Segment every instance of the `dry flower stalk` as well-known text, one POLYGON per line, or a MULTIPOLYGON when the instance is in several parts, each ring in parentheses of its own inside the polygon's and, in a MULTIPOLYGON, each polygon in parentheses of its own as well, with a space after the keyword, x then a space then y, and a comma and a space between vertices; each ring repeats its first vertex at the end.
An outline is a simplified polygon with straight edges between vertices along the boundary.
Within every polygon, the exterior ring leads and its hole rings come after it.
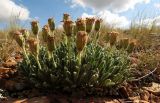
POLYGON ((53 32, 55 29, 55 22, 53 18, 49 18, 48 20, 48 24, 51 31, 53 32))
POLYGON ((37 36, 39 31, 39 22, 35 20, 34 19, 31 23, 31 27, 33 34, 37 36))
POLYGON ((39 40, 34 38, 30 38, 28 41, 30 50, 34 55, 38 55, 39 53, 39 40))
POLYGON ((117 36, 120 34, 117 32, 111 32, 109 33, 110 35, 110 45, 113 46, 116 42, 117 40, 117 36))
POLYGON ((77 34, 77 39, 76 43, 77 51, 80 52, 81 52, 87 43, 88 39, 88 37, 87 32, 83 31, 79 31, 77 34))
POLYGON ((135 40, 130 40, 129 43, 128 47, 128 51, 131 52, 133 51, 137 44, 137 41, 135 40))
POLYGON ((71 21, 70 15, 66 13, 64 13, 63 16, 63 21, 61 22, 67 21, 71 21))
POLYGON ((50 30, 48 25, 44 25, 44 27, 42 29, 42 33, 43 41, 46 42, 47 42, 47 38, 50 34, 50 30))
POLYGON ((94 24, 95 18, 86 18, 86 32, 89 33, 91 32, 94 24))
POLYGON ((64 21, 63 26, 65 32, 67 37, 70 37, 72 34, 73 26, 73 22, 71 21, 64 21))
POLYGON ((29 36, 29 31, 28 33, 27 29, 21 29, 20 31, 25 39, 26 40, 27 40, 29 36))
POLYGON ((97 31, 99 31, 101 27, 102 19, 97 19, 95 22, 95 31, 99 32, 97 31))
POLYGON ((48 50, 49 52, 53 52, 55 48, 55 38, 56 37, 52 36, 49 35, 47 39, 47 44, 48 50))
POLYGON ((76 22, 77 32, 80 31, 85 31, 86 29, 86 24, 85 20, 84 20, 81 18, 79 18, 79 20, 78 18, 76 22))
POLYGON ((20 47, 24 47, 23 46, 24 39, 22 33, 18 30, 13 32, 14 38, 20 47))
POLYGON ((120 47, 124 48, 125 49, 128 47, 129 43, 129 38, 124 38, 120 40, 120 47))

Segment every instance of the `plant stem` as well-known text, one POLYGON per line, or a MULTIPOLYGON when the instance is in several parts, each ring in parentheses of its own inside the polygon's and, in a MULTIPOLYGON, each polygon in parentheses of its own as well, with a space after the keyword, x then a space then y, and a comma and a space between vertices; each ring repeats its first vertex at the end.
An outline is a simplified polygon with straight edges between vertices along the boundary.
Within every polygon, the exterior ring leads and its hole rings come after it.
POLYGON ((94 44, 98 45, 97 44, 99 36, 99 32, 95 32, 95 37, 93 38, 94 40, 93 39, 94 44))
POLYGON ((81 58, 82 52, 78 52, 78 56, 77 54, 78 60, 78 64, 81 65, 81 58))
POLYGON ((37 63, 40 70, 42 69, 40 64, 38 55, 37 54, 36 59, 37 63))
POLYGON ((66 45, 68 42, 67 36, 64 36, 65 42, 66 45))
POLYGON ((38 37, 38 33, 36 36, 37 41, 39 38, 38 37))
POLYGON ((68 40, 67 44, 68 48, 68 56, 70 60, 71 56, 71 37, 67 37, 67 42, 68 40))
POLYGON ((48 52, 48 59, 51 59, 52 57, 52 55, 50 54, 52 54, 49 50, 48 52))
POLYGON ((99 39, 99 32, 97 32, 96 35, 96 46, 99 39))
POLYGON ((52 52, 51 56, 53 60, 54 66, 57 67, 57 65, 55 61, 53 53, 52 52))
POLYGON ((24 43, 22 47, 24 55, 27 60, 27 63, 31 62, 30 61, 26 51, 25 45, 25 41, 22 43, 24 43))
POLYGON ((55 63, 53 52, 49 51, 48 50, 48 54, 49 60, 53 60, 54 66, 57 67, 56 62, 55 63))

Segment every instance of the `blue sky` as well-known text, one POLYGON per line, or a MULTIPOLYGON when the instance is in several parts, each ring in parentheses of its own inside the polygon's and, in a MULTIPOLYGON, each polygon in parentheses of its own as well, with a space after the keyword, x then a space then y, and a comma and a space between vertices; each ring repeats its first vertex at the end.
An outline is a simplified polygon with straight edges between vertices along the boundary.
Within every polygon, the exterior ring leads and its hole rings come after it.
POLYGON ((118 27, 123 27, 128 26, 133 19, 135 19, 138 14, 138 13, 142 15, 144 19, 148 20, 149 22, 155 19, 160 22, 160 0, 110 0, 0 0, 0 9, 1 7, 0 14, 0 27, 3 28, 5 23, 6 23, 14 16, 18 15, 19 11, 20 12, 24 13, 18 18, 24 23, 22 24, 28 27, 29 23, 32 19, 37 19, 40 21, 41 27, 46 24, 48 18, 50 17, 54 17, 56 21, 56 25, 59 26, 62 19, 62 17, 63 13, 67 13, 71 14, 72 19, 74 20, 78 17, 96 16, 101 18, 104 19, 104 23, 114 25, 118 27))
POLYGON ((22 3, 25 7, 27 7, 30 12, 30 17, 33 18, 37 18, 40 22, 42 25, 46 23, 48 18, 53 16, 56 21, 58 25, 62 19, 63 15, 63 13, 68 13, 72 15, 72 18, 76 18, 78 16, 82 16, 80 15, 84 12, 83 9, 79 8, 75 8, 73 9, 71 8, 69 3, 65 3, 65 1, 63 0, 28 0, 18 1, 19 0, 15 1, 18 3, 22 3))

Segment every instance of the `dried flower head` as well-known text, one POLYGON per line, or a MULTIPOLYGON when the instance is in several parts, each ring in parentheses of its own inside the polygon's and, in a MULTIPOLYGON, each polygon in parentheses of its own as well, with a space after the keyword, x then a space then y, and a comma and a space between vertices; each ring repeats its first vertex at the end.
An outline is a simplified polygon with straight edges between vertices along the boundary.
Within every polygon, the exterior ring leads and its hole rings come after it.
POLYGON ((29 31, 28 33, 27 29, 21 29, 20 31, 25 39, 26 40, 27 40, 29 36, 29 31))
POLYGON ((127 50, 128 48, 128 52, 132 52, 136 46, 137 45, 137 41, 133 39, 129 41, 129 44, 127 50))
POLYGON ((94 24, 95 18, 86 18, 86 32, 89 33, 91 32, 94 24))
POLYGON ((78 18, 76 22, 77 32, 80 31, 85 31, 86 29, 86 24, 84 19, 80 18, 78 18))
POLYGON ((22 47, 24 42, 24 38, 22 34, 19 30, 12 32, 14 36, 14 38, 20 47, 22 47))
POLYGON ((95 31, 99 31, 101 27, 102 19, 97 19, 95 22, 95 31))
POLYGON ((129 43, 129 38, 124 38, 120 40, 120 44, 119 44, 121 48, 127 49, 126 48, 128 47, 129 43))
POLYGON ((87 32, 83 31, 79 31, 77 34, 77 38, 76 43, 77 51, 80 52, 81 52, 86 44, 87 44, 88 38, 87 32))
POLYGON ((110 45, 113 46, 116 42, 117 40, 117 36, 120 34, 117 32, 111 32, 109 33, 110 35, 110 45))
POLYGON ((30 50, 34 55, 38 55, 39 53, 39 40, 34 38, 30 38, 28 41, 29 46, 30 50))
POLYGON ((68 37, 72 35, 73 26, 73 22, 71 21, 64 21, 63 26, 64 30, 66 34, 67 37, 68 35, 68 37))
POLYGON ((42 33, 43 41, 46 42, 47 40, 47 38, 50 34, 50 30, 48 25, 44 25, 44 27, 42 29, 42 33))
POLYGON ((63 22, 66 21, 70 21, 71 19, 69 14, 65 13, 63 15, 63 22))
POLYGON ((55 29, 55 22, 53 18, 49 18, 48 20, 48 24, 51 31, 53 32, 55 29))
POLYGON ((39 22, 35 20, 34 19, 31 23, 31 28, 34 35, 38 35, 39 29, 39 22))
POLYGON ((47 43, 48 51, 53 52, 53 51, 55 48, 55 36, 51 36, 49 35, 47 39, 47 43))

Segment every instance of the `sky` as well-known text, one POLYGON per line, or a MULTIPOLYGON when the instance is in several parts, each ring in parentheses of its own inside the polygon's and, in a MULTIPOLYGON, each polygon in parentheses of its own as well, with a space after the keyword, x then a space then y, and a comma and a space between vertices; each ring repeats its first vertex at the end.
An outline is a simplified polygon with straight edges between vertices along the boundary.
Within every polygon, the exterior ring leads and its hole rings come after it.
POLYGON ((30 21, 35 19, 39 20, 40 24, 41 27, 47 23, 47 19, 50 17, 54 18, 56 22, 56 26, 59 27, 61 26, 61 22, 63 15, 63 13, 68 13, 70 14, 72 19, 74 20, 78 17, 84 17, 82 18, 89 17, 98 17, 103 19, 104 23, 113 26, 123 28, 129 27, 129 26, 133 21, 138 22, 141 18, 146 23, 150 23, 156 20, 156 24, 160 26, 160 0, 0 0, 0 28, 3 28, 9 21, 14 20, 15 17, 19 19, 24 27, 28 27, 30 25, 30 21))

